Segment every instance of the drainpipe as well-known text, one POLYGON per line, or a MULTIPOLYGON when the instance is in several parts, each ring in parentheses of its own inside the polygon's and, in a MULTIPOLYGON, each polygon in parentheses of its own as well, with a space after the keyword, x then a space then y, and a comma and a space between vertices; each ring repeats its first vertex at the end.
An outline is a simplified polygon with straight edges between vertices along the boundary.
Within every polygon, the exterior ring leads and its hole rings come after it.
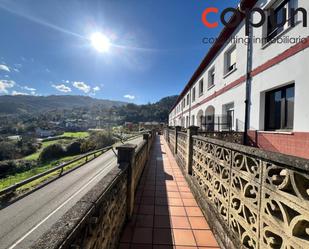
MULTIPOLYGON (((247 61, 246 70, 246 90, 245 109, 245 114, 244 129, 243 144, 246 145, 248 144, 248 136, 247 134, 250 128, 250 115, 251 95, 251 75, 250 75, 252 67, 252 39, 253 31, 252 33, 252 28, 250 25, 248 37, 247 51, 247 55, 246 57, 247 61)), ((241 9, 241 3, 238 7, 238 8, 240 12, 246 14, 246 10, 241 9)), ((252 17, 251 15, 250 18, 252 17)))
POLYGON ((192 95, 191 97, 192 92, 192 88, 190 88, 189 95, 189 122, 188 126, 190 126, 186 128, 189 128, 191 125, 191 105, 192 97, 191 99, 192 95))

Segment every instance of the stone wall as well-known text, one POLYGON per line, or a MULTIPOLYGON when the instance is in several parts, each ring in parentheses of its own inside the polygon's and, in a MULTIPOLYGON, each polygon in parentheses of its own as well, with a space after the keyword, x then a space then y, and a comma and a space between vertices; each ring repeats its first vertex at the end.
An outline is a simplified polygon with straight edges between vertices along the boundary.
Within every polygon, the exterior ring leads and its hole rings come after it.
POLYGON ((192 136, 192 144, 186 148, 191 148, 192 157, 190 164, 192 168, 181 168, 219 243, 222 248, 257 248, 261 249, 268 248, 274 248, 295 249, 308 248, 309 240, 309 161, 303 159, 276 153, 264 151, 259 149, 199 136, 192 136))
POLYGON ((51 229, 35 242, 31 249, 56 249, 60 248, 65 249, 73 248, 88 249, 116 249, 118 245, 122 229, 127 219, 130 219, 133 210, 134 202, 135 189, 149 156, 150 149, 154 139, 154 134, 153 132, 145 137, 142 143, 135 152, 135 146, 128 144, 118 147, 118 166, 113 169, 101 180, 80 200, 58 221, 53 225, 51 229))

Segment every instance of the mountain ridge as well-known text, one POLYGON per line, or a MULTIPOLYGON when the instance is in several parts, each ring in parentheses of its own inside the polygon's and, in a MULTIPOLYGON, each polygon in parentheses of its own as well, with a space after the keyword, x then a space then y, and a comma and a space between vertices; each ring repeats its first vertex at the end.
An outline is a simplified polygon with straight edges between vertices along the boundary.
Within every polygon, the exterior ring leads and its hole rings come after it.
POLYGON ((70 109, 78 107, 90 107, 96 105, 102 105, 102 107, 107 109, 113 107, 118 107, 129 104, 129 103, 122 101, 117 101, 105 99, 98 99, 87 96, 69 95, 59 95, 41 96, 19 95, 15 96, 9 95, 0 96, 0 114, 23 114, 40 112, 53 110, 54 109, 70 109))

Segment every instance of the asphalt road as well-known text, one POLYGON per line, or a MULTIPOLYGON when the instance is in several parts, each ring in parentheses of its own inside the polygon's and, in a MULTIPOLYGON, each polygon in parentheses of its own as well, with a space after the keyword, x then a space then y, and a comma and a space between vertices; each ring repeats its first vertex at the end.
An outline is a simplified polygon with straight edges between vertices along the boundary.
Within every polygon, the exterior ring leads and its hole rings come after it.
MULTIPOLYGON (((26 249, 45 232, 68 210, 116 165, 116 155, 110 150, 94 160, 74 171, 63 176, 5 208, 0 211, 0 249, 26 249)), ((128 142, 137 144, 141 142, 143 138, 138 138, 128 142)))

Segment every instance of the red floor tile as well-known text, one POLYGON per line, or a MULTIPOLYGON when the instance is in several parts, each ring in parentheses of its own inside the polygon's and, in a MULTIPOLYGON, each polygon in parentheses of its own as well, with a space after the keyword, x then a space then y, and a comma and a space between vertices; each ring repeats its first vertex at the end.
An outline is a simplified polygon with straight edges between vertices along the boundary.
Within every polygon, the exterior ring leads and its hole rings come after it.
POLYGON ((152 154, 144 171, 135 198, 134 215, 123 231, 120 242, 119 249, 215 249, 219 249, 216 241, 184 177, 166 143, 161 137, 156 140, 152 154), (164 151, 163 155, 159 155, 164 151))
POLYGON ((159 228, 169 228, 171 227, 171 223, 170 218, 169 216, 154 216, 154 227, 159 228))
POLYGON ((140 205, 140 206, 138 210, 138 214, 150 214, 150 215, 154 214, 154 206, 152 205, 140 205))
POLYGON ((154 239, 153 242, 155 244, 159 244, 172 245, 173 243, 173 239, 172 230, 170 229, 165 229, 155 228, 153 232, 154 239))
POLYGON ((188 216, 201 217, 203 217, 203 215, 199 207, 185 207, 186 211, 188 216))
POLYGON ((210 230, 194 230, 194 236, 196 240, 196 242, 198 246, 213 247, 218 247, 218 245, 214 237, 214 236, 210 230))
POLYGON ((133 237, 132 242, 134 244, 152 244, 152 228, 135 228, 133 237))
POLYGON ((187 216, 186 212, 184 207, 171 206, 169 207, 170 213, 170 215, 173 216, 187 216))
POLYGON ((138 227, 153 227, 153 215, 137 215, 136 218, 136 222, 135 226, 138 227))
POLYGON ((181 229, 173 229, 174 241, 175 245, 190 246, 196 246, 196 244, 193 233, 192 231, 188 229, 189 230, 181 229))
POLYGON ((172 216, 171 219, 172 227, 175 229, 191 229, 191 228, 188 218, 186 217, 172 216))
POLYGON ((203 217, 189 217, 189 219, 191 226, 192 229, 209 229, 209 225, 207 223, 205 218, 203 217))

